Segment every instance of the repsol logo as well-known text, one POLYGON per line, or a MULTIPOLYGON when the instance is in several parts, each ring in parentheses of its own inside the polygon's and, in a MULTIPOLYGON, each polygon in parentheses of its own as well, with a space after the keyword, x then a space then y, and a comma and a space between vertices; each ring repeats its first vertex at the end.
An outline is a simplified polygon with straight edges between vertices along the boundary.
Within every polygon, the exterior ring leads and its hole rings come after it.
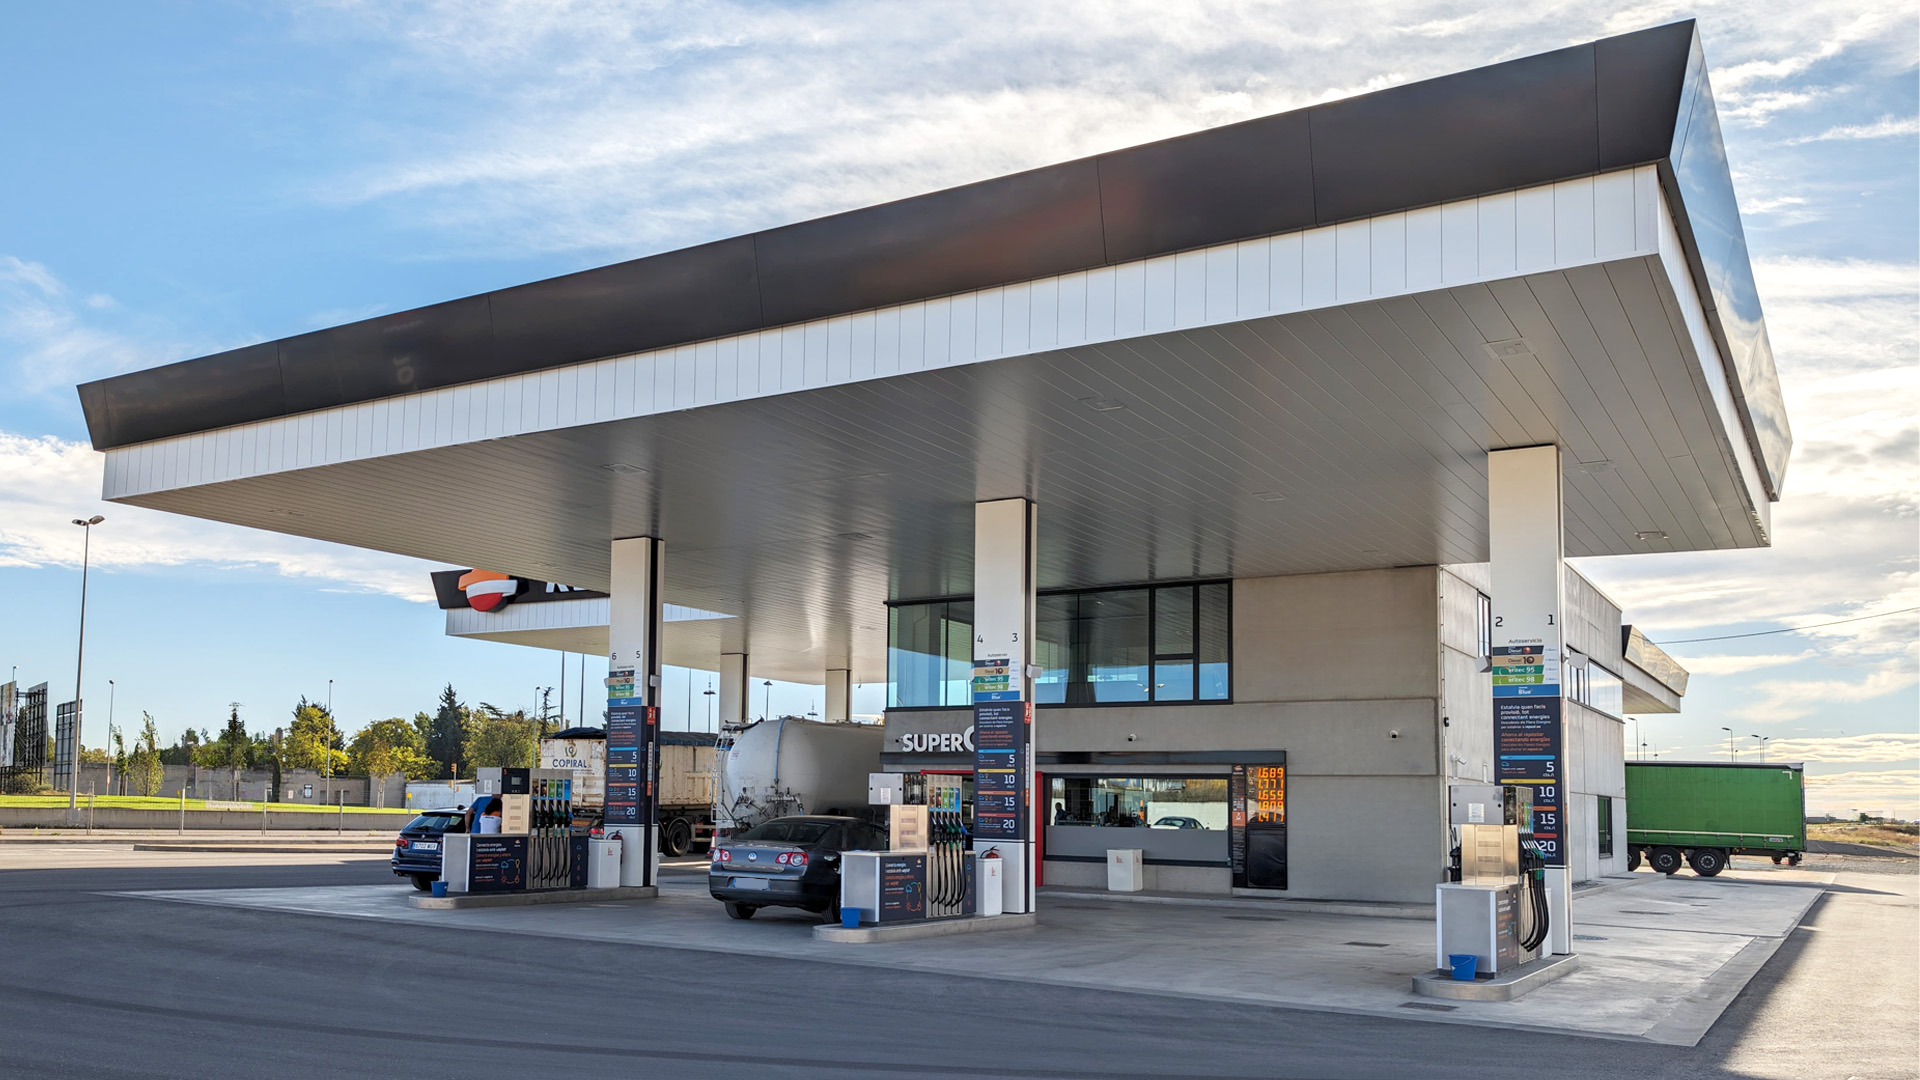
POLYGON ((973 727, 969 726, 965 731, 958 733, 903 733, 898 737, 901 752, 912 753, 969 753, 973 751, 973 727))

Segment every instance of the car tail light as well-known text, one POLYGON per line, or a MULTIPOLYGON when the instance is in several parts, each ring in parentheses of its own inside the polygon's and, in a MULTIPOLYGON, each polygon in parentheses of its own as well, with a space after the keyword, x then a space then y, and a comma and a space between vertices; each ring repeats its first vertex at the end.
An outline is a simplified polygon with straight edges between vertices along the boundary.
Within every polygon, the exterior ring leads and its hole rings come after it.
POLYGON ((395 847, 403 849, 409 847, 409 840, 403 836, 396 838, 395 847))
POLYGON ((804 867, 807 863, 807 855, 803 852, 794 852, 790 853, 783 853, 777 857, 776 862, 781 865, 788 865, 804 867))
POLYGON ((730 850, 723 848, 716 848, 714 852, 714 861, 719 862, 730 862, 732 857, 730 850))

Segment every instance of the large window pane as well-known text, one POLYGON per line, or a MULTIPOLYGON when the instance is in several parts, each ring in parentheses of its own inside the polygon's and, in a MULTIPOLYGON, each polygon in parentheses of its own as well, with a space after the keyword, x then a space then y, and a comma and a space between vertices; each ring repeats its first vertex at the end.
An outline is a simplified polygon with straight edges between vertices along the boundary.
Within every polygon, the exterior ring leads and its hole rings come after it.
POLYGON ((963 601, 894 606, 889 613, 888 686, 888 708, 936 707, 967 704, 971 673, 971 602, 963 601))
MULTIPOLYGON (((1214 701, 1230 701, 1230 587, 1228 583, 1054 593, 1038 597, 1033 661, 1040 669, 1034 688, 1035 702, 1042 705, 1214 701)), ((894 606, 889 615, 889 708, 964 707, 970 703, 973 604, 966 599, 894 606)))
POLYGON ((1080 615, 1086 626, 1087 678, 1095 702, 1143 702, 1149 699, 1149 601, 1146 589, 1108 591, 1081 595, 1080 615))
POLYGON ((1035 701, 1039 704, 1059 704, 1067 702, 1076 648, 1076 633, 1078 598, 1076 594, 1039 596, 1037 603, 1037 637, 1034 650, 1034 663, 1043 670, 1035 685, 1035 701))
POLYGON ((1226 701, 1231 697, 1230 651, 1231 586, 1228 582, 1197 586, 1197 622, 1196 645, 1198 669, 1198 698, 1204 701, 1226 701))
POLYGON ((1046 821, 1048 858, 1077 857, 1103 860, 1108 848, 1140 848, 1147 859, 1191 863, 1227 860, 1227 779, 1211 777, 1055 777, 1050 779, 1046 821))

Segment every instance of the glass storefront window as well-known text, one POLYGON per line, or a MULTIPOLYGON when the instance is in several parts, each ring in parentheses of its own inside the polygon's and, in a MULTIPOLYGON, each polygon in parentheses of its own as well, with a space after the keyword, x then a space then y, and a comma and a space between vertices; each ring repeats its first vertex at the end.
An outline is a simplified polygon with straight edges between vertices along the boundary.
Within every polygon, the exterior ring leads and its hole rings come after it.
MULTIPOLYGON (((1034 662, 1041 670, 1035 681, 1035 703, 1043 705, 1141 704, 1231 700, 1231 583, 1218 583, 1050 593, 1037 597, 1034 662)), ((947 600, 891 607, 889 650, 889 708, 966 706, 971 662, 971 602, 947 600)))
POLYGON ((960 600, 896 606, 889 608, 888 708, 969 706, 972 657, 972 601, 960 600))
POLYGON ((1228 783, 1226 777, 1106 777, 1054 776, 1048 783, 1046 857, 1104 860, 1108 848, 1140 848, 1146 859, 1194 864, 1224 863, 1227 857, 1228 783))

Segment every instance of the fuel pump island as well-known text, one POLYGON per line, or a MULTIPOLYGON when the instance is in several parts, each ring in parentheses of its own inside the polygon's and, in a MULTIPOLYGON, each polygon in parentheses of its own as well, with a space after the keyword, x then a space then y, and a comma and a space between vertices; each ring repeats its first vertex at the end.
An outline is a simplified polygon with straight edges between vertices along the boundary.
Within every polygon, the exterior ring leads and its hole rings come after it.
POLYGON ((574 822, 574 773, 570 770, 514 768, 482 768, 477 774, 472 826, 465 832, 443 833, 442 874, 432 896, 413 896, 409 902, 420 907, 452 907, 594 899, 639 894, 620 888, 621 838, 594 836, 574 822), (481 820, 497 811, 500 823, 497 831, 482 831, 481 820))

